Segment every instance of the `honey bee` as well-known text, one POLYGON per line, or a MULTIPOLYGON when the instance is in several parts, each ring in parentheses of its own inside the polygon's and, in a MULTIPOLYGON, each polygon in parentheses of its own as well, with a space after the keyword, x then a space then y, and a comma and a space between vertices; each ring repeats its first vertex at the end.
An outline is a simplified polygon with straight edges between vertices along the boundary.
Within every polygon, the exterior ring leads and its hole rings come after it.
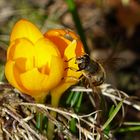
POLYGON ((81 79, 83 77, 85 81, 84 84, 84 86, 92 88, 92 90, 94 94, 88 94, 89 97, 91 102, 94 107, 99 108, 100 100, 100 95, 102 94, 97 94, 101 91, 100 90, 98 87, 103 84, 106 78, 106 75, 105 70, 101 63, 96 60, 94 60, 90 59, 90 58, 88 54, 85 54, 76 58, 75 63, 76 64, 78 65, 78 70, 76 71, 82 71, 82 75, 81 79))
POLYGON ((79 69, 76 71, 81 71, 83 72, 83 76, 88 80, 90 86, 100 86, 105 81, 106 75, 105 71, 102 65, 98 62, 94 60, 90 59, 89 55, 87 54, 85 54, 79 57, 77 57, 75 62, 78 66, 79 69))

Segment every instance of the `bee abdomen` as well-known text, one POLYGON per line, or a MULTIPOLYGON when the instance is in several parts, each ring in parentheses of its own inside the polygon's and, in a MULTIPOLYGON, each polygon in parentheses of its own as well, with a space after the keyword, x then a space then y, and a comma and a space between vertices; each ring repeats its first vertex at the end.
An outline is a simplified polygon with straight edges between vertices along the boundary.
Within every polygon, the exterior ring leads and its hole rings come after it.
POLYGON ((91 84, 95 86, 99 86, 104 83, 105 79, 105 73, 103 72, 101 73, 99 73, 91 77, 90 78, 89 80, 91 84))

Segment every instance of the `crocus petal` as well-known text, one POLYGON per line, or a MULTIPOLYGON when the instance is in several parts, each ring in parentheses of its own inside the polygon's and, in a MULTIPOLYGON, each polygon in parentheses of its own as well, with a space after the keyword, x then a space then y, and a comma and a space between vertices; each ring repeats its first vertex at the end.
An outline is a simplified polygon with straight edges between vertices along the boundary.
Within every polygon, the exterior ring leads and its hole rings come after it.
POLYGON ((78 41, 77 44, 76 51, 75 49, 76 57, 82 56, 81 55, 85 54, 85 53, 82 42, 80 41, 78 41))
POLYGON ((48 34, 51 32, 47 32, 45 35, 45 37, 52 41, 58 48, 60 52, 62 57, 64 56, 64 51, 68 44, 63 38, 64 37, 60 37, 56 36, 58 32, 54 32, 54 34, 48 34), (56 34, 55 35, 55 33, 56 33, 56 34))
POLYGON ((82 75, 81 71, 77 72, 76 70, 78 70, 78 67, 76 63, 75 65, 76 53, 75 52, 77 44, 77 43, 75 39, 66 49, 64 54, 67 59, 67 60, 71 60, 69 61, 68 62, 68 66, 66 67, 69 67, 66 74, 65 82, 70 82, 70 84, 73 80, 73 83, 76 83, 76 79, 77 79, 82 75), (71 68, 72 68, 73 69, 69 69, 71 68))
POLYGON ((27 39, 23 38, 22 39, 18 39, 12 42, 9 48, 8 49, 7 56, 7 60, 17 60, 20 67, 21 70, 22 68, 22 71, 28 70, 33 68, 34 66, 34 59, 35 53, 33 44, 27 39), (24 63, 24 65, 21 65, 22 64, 24 63), (21 64, 20 63, 21 61, 21 64))
POLYGON ((64 65, 62 59, 62 58, 54 56, 52 56, 52 58, 50 66, 50 71, 47 83, 48 86, 52 88, 51 89, 55 87, 59 82, 60 84, 62 77, 63 79, 64 65))
POLYGON ((75 52, 77 43, 75 39, 74 41, 71 41, 73 42, 69 44, 65 50, 64 55, 65 57, 66 55, 67 60, 71 59, 72 58, 76 57, 76 56, 75 52))
POLYGON ((27 90, 31 91, 31 94, 29 91, 27 94, 34 96, 34 95, 39 94, 40 91, 42 91, 42 85, 41 85, 44 80, 46 81, 48 77, 48 75, 42 74, 39 72, 37 68, 35 68, 31 70, 24 73, 20 75, 20 79, 23 85, 27 90))
POLYGON ((10 60, 6 63, 5 68, 5 74, 7 79, 11 85, 18 89, 22 92, 26 92, 22 89, 24 88, 20 88, 22 87, 18 85, 20 84, 18 84, 15 76, 17 75, 14 75, 18 73, 15 72, 15 67, 14 69, 15 65, 15 62, 10 60))
POLYGON ((23 57, 29 59, 27 58, 31 58, 30 57, 35 55, 34 52, 34 47, 32 43, 27 39, 23 38, 19 39, 18 39, 14 41, 11 43, 9 49, 8 47, 7 60, 11 59, 9 60, 13 59, 12 60, 23 57))
POLYGON ((30 22, 24 19, 23 19, 19 21, 18 21, 13 28, 10 38, 10 41, 13 41, 19 38, 27 38, 34 43, 39 39, 43 37, 43 36, 42 34, 36 26, 30 22))
POLYGON ((20 75, 20 79, 24 87, 28 90, 30 91, 27 94, 34 96, 35 96, 41 92, 42 91, 47 91, 52 88, 56 86, 60 81, 62 77, 63 68, 62 61, 60 58, 54 56, 53 58, 52 56, 51 68, 50 66, 50 71, 49 75, 44 74, 40 73, 38 69, 36 68, 35 68, 20 75), (57 70, 59 69, 60 71, 57 70))
POLYGON ((68 44, 72 42, 70 41, 73 41, 75 38, 75 40, 79 40, 79 38, 73 31, 66 29, 53 29, 48 31, 43 35, 46 37, 50 39, 54 39, 54 37, 57 37, 59 40, 59 38, 63 40, 68 44))
POLYGON ((65 57, 68 61, 68 67, 73 67, 75 70, 79 68, 77 66, 75 63, 76 56, 75 52, 77 44, 76 40, 75 40, 70 44, 69 45, 65 50, 64 55, 65 57), (70 59, 71 59, 71 60, 70 61, 70 59))
POLYGON ((60 56, 60 53, 57 48, 50 40, 43 38, 40 39, 40 41, 39 39, 35 45, 35 52, 36 50, 35 55, 36 53, 35 58, 35 66, 37 67, 41 67, 47 64, 48 64, 48 68, 50 66, 50 62, 51 62, 52 55, 55 56, 60 56))

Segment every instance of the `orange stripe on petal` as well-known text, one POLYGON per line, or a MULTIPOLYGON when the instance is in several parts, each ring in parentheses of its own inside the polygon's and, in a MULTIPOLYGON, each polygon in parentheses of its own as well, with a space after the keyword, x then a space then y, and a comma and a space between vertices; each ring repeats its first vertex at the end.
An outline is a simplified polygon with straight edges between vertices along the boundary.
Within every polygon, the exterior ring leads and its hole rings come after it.
POLYGON ((66 47, 72 42, 66 38, 65 39, 65 34, 67 34, 67 30, 59 29, 53 29, 48 31, 43 35, 50 40, 56 45, 57 45, 62 57, 64 56, 64 52, 66 47))
POLYGON ((77 45, 75 52, 77 57, 81 56, 81 55, 85 54, 82 42, 80 40, 79 42, 78 40, 77 45))
POLYGON ((59 53, 60 51, 62 58, 64 56, 64 52, 66 47, 67 47, 68 43, 61 38, 56 36, 46 36, 46 38, 47 38, 53 42, 57 47, 59 49, 59 53))

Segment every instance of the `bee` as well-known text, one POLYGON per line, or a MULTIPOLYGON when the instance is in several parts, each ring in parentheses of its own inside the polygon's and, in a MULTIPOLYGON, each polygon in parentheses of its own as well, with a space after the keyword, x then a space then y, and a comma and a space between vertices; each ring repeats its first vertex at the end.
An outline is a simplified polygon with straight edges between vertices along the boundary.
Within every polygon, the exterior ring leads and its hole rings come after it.
POLYGON ((106 78, 106 74, 104 69, 102 65, 103 64, 101 64, 95 60, 90 59, 89 55, 87 54, 85 54, 79 57, 77 57, 75 62, 78 66, 79 69, 76 71, 81 71, 83 72, 83 76, 88 80, 90 86, 99 86, 104 83, 104 82, 106 78))
POLYGON ((75 64, 77 64, 78 68, 77 72, 78 71, 82 71, 82 76, 79 78, 82 79, 83 77, 84 82, 84 86, 88 87, 87 88, 91 87, 94 94, 88 94, 89 97, 91 102, 94 107, 99 108, 100 101, 101 97, 100 99, 101 94, 97 94, 100 93, 100 89, 98 87, 103 84, 106 78, 106 73, 104 68, 102 64, 97 60, 90 59, 89 55, 88 54, 84 54, 84 55, 77 57, 75 61, 75 64))

